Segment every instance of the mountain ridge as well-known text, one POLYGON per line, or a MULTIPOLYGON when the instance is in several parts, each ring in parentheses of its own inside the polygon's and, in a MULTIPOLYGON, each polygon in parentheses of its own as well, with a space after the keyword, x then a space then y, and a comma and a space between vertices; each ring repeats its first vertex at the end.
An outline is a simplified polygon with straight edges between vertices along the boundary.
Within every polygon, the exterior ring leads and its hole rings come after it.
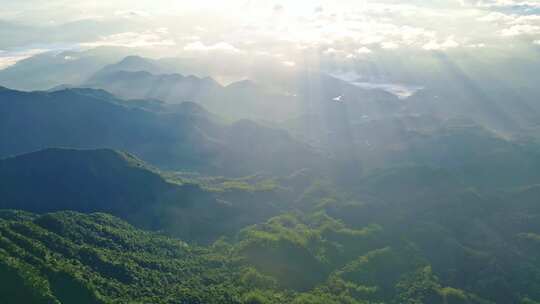
POLYGON ((87 89, 71 89, 55 92, 24 92, 9 90, 0 92, 1 119, 0 124, 0 157, 32 151, 53 146, 59 146, 79 148, 112 148, 120 150, 127 150, 153 165, 188 171, 222 172, 223 174, 246 175, 260 171, 279 169, 282 173, 316 165, 315 159, 321 158, 306 145, 296 141, 285 132, 263 127, 257 129, 266 131, 259 136, 243 137, 243 132, 232 132, 231 126, 216 120, 214 116, 199 106, 187 104, 170 111, 161 111, 152 107, 140 107, 136 104, 115 98, 106 92, 87 89), (260 153, 254 153, 250 150, 240 150, 235 146, 234 142, 250 144, 255 147, 261 146, 260 153), (282 143, 275 145, 266 140, 265 136, 278 140, 282 143), (229 161, 234 158, 244 160, 237 163, 229 161))

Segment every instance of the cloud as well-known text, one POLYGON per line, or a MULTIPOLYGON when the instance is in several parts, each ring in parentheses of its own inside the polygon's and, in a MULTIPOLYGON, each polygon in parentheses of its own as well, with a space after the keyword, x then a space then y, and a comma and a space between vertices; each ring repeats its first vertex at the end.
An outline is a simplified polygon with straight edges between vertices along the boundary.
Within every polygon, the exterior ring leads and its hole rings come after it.
POLYGON ((99 41, 81 43, 81 46, 88 47, 110 46, 135 48, 140 47, 148 47, 171 46, 176 45, 175 41, 167 37, 167 32, 162 28, 156 29, 158 30, 139 32, 126 32, 114 34, 102 37, 99 41))
POLYGON ((455 41, 454 37, 448 37, 445 41, 441 42, 439 42, 435 40, 433 40, 427 43, 423 46, 423 49, 425 50, 436 51, 434 50, 440 51, 458 47, 461 45, 456 41, 455 41))
POLYGON ((272 7, 274 8, 272 8, 275 13, 279 13, 283 12, 285 8, 284 7, 284 6, 280 4, 276 4, 272 7))
POLYGON ((355 53, 363 55, 364 54, 368 54, 372 53, 372 50, 366 47, 361 47, 355 51, 357 52, 355 53))
MULTIPOLYGON (((492 12, 479 18, 476 20, 483 22, 488 22, 500 26, 500 29, 496 33, 503 37, 514 37, 519 36, 540 34, 540 15, 534 14, 525 15, 514 13, 492 12)), ((499 3, 500 6, 506 3, 499 3)))
POLYGON ((359 56, 370 54, 374 51, 364 46, 362 46, 354 51, 354 53, 349 53, 343 50, 338 50, 332 47, 327 49, 323 52, 324 55, 337 56, 344 56, 349 59, 356 58, 359 56))
POLYGON ((8 51, 0 50, 0 70, 1 70, 16 64, 17 62, 31 57, 48 51, 50 50, 46 49, 27 49, 20 51, 8 51))
POLYGON ((281 63, 285 66, 290 67, 294 67, 296 66, 296 62, 292 61, 284 61, 281 63))
POLYGON ((523 24, 536 23, 540 22, 540 15, 526 15, 524 16, 515 16, 515 18, 509 23, 516 24, 523 24))
POLYGON ((488 46, 484 43, 476 43, 474 44, 468 44, 467 47, 472 48, 484 48, 488 46))
POLYGON ((328 55, 333 55, 341 53, 343 53, 343 51, 340 51, 336 49, 331 47, 331 48, 326 49, 323 53, 323 54, 328 55))
POLYGON ((163 34, 167 34, 169 33, 169 29, 166 27, 162 27, 158 28, 154 30, 156 32, 154 33, 163 34))
POLYGON ((528 11, 540 8, 540 1, 532 0, 479 0, 481 1, 475 0, 461 0, 462 5, 470 5, 482 8, 497 9, 504 9, 523 10, 528 11))
POLYGON ((382 42, 380 45, 381 48, 384 49, 397 49, 399 48, 399 44, 396 43, 391 41, 386 41, 388 42, 382 42))
MULTIPOLYGON (((537 14, 533 9, 540 6, 540 1, 496 0, 440 0, 436 1, 420 0, 403 1, 393 0, 364 0, 360 6, 356 0, 332 1, 328 0, 268 1, 226 1, 218 3, 210 0, 189 1, 141 0, 129 7, 127 0, 106 1, 95 4, 83 1, 82 7, 71 3, 63 14, 74 13, 68 18, 60 18, 61 4, 66 0, 51 0, 39 5, 47 7, 46 13, 54 16, 56 20, 73 20, 78 15, 101 15, 105 17, 93 23, 79 23, 80 28, 55 26, 59 29, 45 38, 59 37, 60 43, 82 42, 83 46, 118 46, 154 48, 176 54, 172 47, 178 44, 180 51, 199 53, 248 54, 285 54, 284 58, 275 59, 280 63, 285 58, 302 62, 297 58, 311 52, 326 59, 337 61, 347 58, 360 58, 371 53, 410 50, 442 50, 479 47, 478 42, 486 43, 481 47, 504 45, 514 37, 524 36, 523 42, 531 47, 532 41, 540 39, 536 34, 540 23, 540 10, 537 14), (52 8, 51 2, 59 3, 52 8)), ((31 7, 25 4, 10 4, 10 9, 16 11, 17 7, 31 7)), ((17 41, 9 45, 5 42, 3 48, 18 46, 17 41)), ((25 37, 23 28, 22 33, 10 34, 14 37, 25 37)), ((40 28, 36 35, 45 32, 40 28)), ((4 27, 4 32, 13 33, 4 27)), ((39 19, 46 18, 41 13, 39 19)), ((162 52, 155 56, 164 56, 162 52)))
POLYGON ((199 41, 195 41, 197 42, 192 42, 185 45, 184 50, 184 51, 193 52, 212 52, 216 51, 228 53, 243 53, 243 51, 230 44, 225 42, 221 42, 211 45, 205 45, 203 42, 199 41))
POLYGON ((540 40, 535 40, 534 42, 533 40, 533 44, 540 45, 540 40))
POLYGON ((514 36, 527 35, 536 34, 540 33, 540 26, 536 25, 526 24, 517 24, 519 25, 514 25, 501 31, 501 35, 509 37, 514 36))
POLYGON ((498 12, 492 12, 488 14, 481 17, 477 18, 478 21, 487 22, 510 22, 514 20, 515 18, 511 15, 506 14, 498 12))
POLYGON ((151 14, 145 11, 139 10, 119 10, 121 11, 116 11, 115 14, 116 16, 124 18, 146 18, 152 16, 151 14))

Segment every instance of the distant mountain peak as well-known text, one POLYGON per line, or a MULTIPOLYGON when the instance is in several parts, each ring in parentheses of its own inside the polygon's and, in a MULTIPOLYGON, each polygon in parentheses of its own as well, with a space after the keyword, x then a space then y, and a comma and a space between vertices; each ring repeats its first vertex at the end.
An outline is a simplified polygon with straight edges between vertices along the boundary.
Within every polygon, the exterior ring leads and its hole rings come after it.
POLYGON ((134 55, 129 56, 125 57, 120 61, 116 63, 112 64, 106 66, 96 73, 90 78, 90 81, 94 79, 99 78, 105 75, 109 75, 120 72, 140 72, 144 71, 153 74, 159 74, 163 72, 163 70, 154 60, 134 55))
POLYGON ((131 56, 127 56, 120 61, 119 64, 138 63, 142 62, 146 63, 150 62, 147 59, 137 55, 129 55, 131 56))
POLYGON ((157 65, 150 59, 135 55, 131 55, 122 59, 122 60, 115 64, 110 65, 107 67, 114 67, 117 69, 121 69, 123 68, 131 70, 137 70, 156 69, 157 65))

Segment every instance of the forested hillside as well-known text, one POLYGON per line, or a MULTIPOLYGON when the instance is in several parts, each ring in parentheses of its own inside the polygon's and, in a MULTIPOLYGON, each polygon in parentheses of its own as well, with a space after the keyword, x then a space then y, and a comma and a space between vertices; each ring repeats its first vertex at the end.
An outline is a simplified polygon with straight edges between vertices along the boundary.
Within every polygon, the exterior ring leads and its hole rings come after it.
POLYGON ((323 158, 305 144, 297 141, 282 130, 265 127, 251 121, 240 121, 230 124, 222 123, 200 106, 190 103, 166 109, 162 107, 151 107, 152 100, 127 103, 103 91, 83 89, 68 89, 49 93, 43 92, 24 92, 9 90, 0 90, 0 156, 4 157, 54 147, 89 148, 112 148, 130 152, 158 167, 226 175, 243 176, 263 171, 281 174, 316 165, 323 158))
POLYGON ((2 286, 1 300, 10 303, 123 303, 128 302, 140 303, 305 303, 504 303, 534 303, 531 299, 538 298, 537 287, 531 278, 538 275, 540 268, 536 254, 539 228, 532 219, 540 215, 540 211, 529 199, 536 189, 525 189, 510 193, 503 198, 489 199, 473 194, 463 193, 459 207, 427 207, 426 216, 406 215, 398 209, 362 220, 368 210, 372 214, 379 214, 371 204, 349 202, 331 194, 331 189, 320 186, 311 190, 320 194, 319 207, 311 211, 296 211, 273 218, 265 223, 240 230, 236 236, 218 241, 205 248, 136 229, 121 220, 105 214, 84 215, 70 212, 36 215, 19 211, 2 211, 0 224, 2 265, 1 275, 7 283, 2 286), (526 214, 531 220, 529 224, 503 220, 517 218, 526 214))
POLYGON ((195 1, 169 0, 0 0, 0 304, 540 304, 540 0, 296 0, 292 1, 200 0, 195 1))
POLYGON ((256 176, 239 179, 208 177, 190 173, 157 171, 130 155, 109 150, 78 150, 52 149, 4 160, 1 164, 3 208, 42 212, 69 210, 99 214, 64 212, 40 215, 19 211, 2 211, 1 253, 4 257, 2 275, 11 282, 1 294, 5 302, 70 303, 76 300, 91 303, 147 303, 329 303, 529 303, 540 298, 535 277, 540 275, 540 265, 536 255, 540 230, 538 223, 537 186, 509 187, 503 191, 476 190, 469 181, 445 169, 422 166, 410 166, 385 170, 359 177, 355 187, 338 186, 307 171, 272 179, 256 176))
POLYGON ((187 241, 195 241, 205 243, 211 242, 225 235, 232 235, 243 227, 263 221, 289 208, 285 203, 296 195, 293 189, 284 189, 271 177, 255 176, 237 179, 225 178, 204 179, 179 173, 167 174, 151 167, 132 155, 112 150, 48 149, 5 159, 0 161, 0 197, 0 209, 18 209, 40 213, 67 210, 82 212, 104 212, 121 217, 141 228, 164 231, 187 241))

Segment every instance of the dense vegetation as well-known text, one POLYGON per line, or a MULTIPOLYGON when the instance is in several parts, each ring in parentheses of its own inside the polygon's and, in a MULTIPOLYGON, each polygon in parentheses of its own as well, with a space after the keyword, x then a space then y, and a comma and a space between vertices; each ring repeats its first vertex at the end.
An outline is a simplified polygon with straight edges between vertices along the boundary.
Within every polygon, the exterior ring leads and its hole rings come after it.
MULTIPOLYGON (((540 212, 533 199, 536 187, 507 194, 506 201, 493 202, 472 193, 464 194, 459 207, 443 206, 427 208, 425 216, 404 215, 400 209, 388 213, 399 218, 377 218, 382 224, 363 224, 362 213, 377 206, 343 201, 326 186, 318 185, 307 191, 305 200, 315 192, 324 194, 313 211, 296 211, 281 215, 261 224, 245 228, 232 238, 219 240, 205 248, 139 230, 116 218, 105 214, 86 215, 70 212, 55 213, 40 216, 19 211, 2 211, 0 225, 2 265, 2 281, 9 282, 0 294, 4 303, 127 303, 423 303, 531 303, 539 297, 536 278, 540 273, 540 264, 537 257, 540 235, 534 221, 515 223, 520 214, 536 219, 540 212)), ((365 223, 374 221, 366 218, 365 223)))
POLYGON ((354 188, 338 187, 308 171, 300 171, 287 177, 271 179, 260 176, 234 179, 176 172, 158 172, 130 155, 108 150, 87 151, 52 149, 4 160, 0 169, 4 181, 12 180, 3 195, 14 200, 23 193, 24 181, 34 196, 4 206, 42 212, 70 209, 85 212, 110 212, 142 228, 162 231, 158 234, 140 230, 115 217, 102 213, 88 214, 64 212, 39 215, 18 211, 2 211, 0 230, 2 263, 0 274, 7 283, 0 293, 0 302, 15 303, 390 303, 533 303, 540 298, 539 288, 540 264, 538 256, 540 234, 538 198, 539 186, 511 187, 497 193, 476 189, 465 179, 447 170, 421 166, 409 166, 379 171, 361 177, 354 188), (184 206, 174 210, 162 206, 176 205, 159 197, 146 202, 164 209, 138 205, 136 198, 148 195, 143 192, 127 200, 113 200, 126 190, 120 186, 108 192, 109 180, 116 180, 118 184, 144 191, 169 189, 184 206), (90 193, 69 191, 72 186, 63 176, 89 184, 102 199, 93 198, 94 204, 64 205, 71 201, 92 202, 90 193), (66 160, 63 166, 54 165, 54 157, 66 160), (47 204, 21 205, 39 202, 39 196, 47 204), (142 211, 138 217, 132 214, 138 208, 142 211), (40 192, 40 180, 47 192, 40 192), (47 174, 60 178, 47 179, 47 174))
POLYGON ((256 176, 235 179, 229 178, 204 178, 193 174, 173 173, 161 173, 132 155, 107 149, 97 150, 49 149, 0 160, 0 198, 0 209, 19 209, 39 213, 69 210, 84 212, 105 212, 122 218, 142 228, 164 231, 187 241, 206 243, 211 242, 225 235, 233 235, 243 227, 263 221, 285 210, 284 203, 290 200, 295 194, 293 190, 284 188, 268 177, 256 176))
POLYGON ((46 92, 22 92, 0 87, 0 303, 107 303, 368 304, 540 304, 540 144, 535 107, 503 117, 498 109, 487 109, 485 99, 471 105, 472 99, 456 100, 471 113, 452 112, 449 105, 425 107, 429 89, 405 102, 384 91, 362 89, 322 73, 290 75, 275 86, 290 86, 285 96, 246 80, 223 87, 211 79, 164 73, 164 64, 130 56, 117 64, 86 71, 94 76, 85 82, 88 86, 107 89, 135 100, 124 100, 98 89, 60 87, 46 92), (244 118, 230 124, 230 118, 244 118), (209 113, 200 104, 217 112, 209 113))
POLYGON ((458 299, 465 303, 469 296, 461 291, 442 288, 428 266, 421 266, 414 261, 395 261, 398 257, 392 249, 386 248, 370 251, 345 265, 339 259, 345 257, 335 252, 323 252, 339 245, 339 239, 353 252, 367 252, 379 230, 375 227, 359 230, 348 230, 330 219, 312 219, 325 226, 308 227, 293 216, 286 216, 274 219, 259 229, 251 228, 243 232, 242 239, 235 247, 221 241, 206 249, 188 245, 182 242, 138 230, 115 218, 104 214, 85 215, 66 212, 39 216, 18 212, 4 211, 0 225, 2 249, 1 272, 3 284, 0 299, 7 303, 235 303, 281 303, 291 301, 295 303, 363 303, 368 300, 393 299, 385 291, 396 290, 396 301, 427 297, 443 299, 448 297, 458 299), (366 266, 373 270, 387 270, 371 278, 361 267, 366 266), (410 269, 414 271, 397 281, 397 276, 410 269), (383 265, 390 261, 397 264, 383 265))

